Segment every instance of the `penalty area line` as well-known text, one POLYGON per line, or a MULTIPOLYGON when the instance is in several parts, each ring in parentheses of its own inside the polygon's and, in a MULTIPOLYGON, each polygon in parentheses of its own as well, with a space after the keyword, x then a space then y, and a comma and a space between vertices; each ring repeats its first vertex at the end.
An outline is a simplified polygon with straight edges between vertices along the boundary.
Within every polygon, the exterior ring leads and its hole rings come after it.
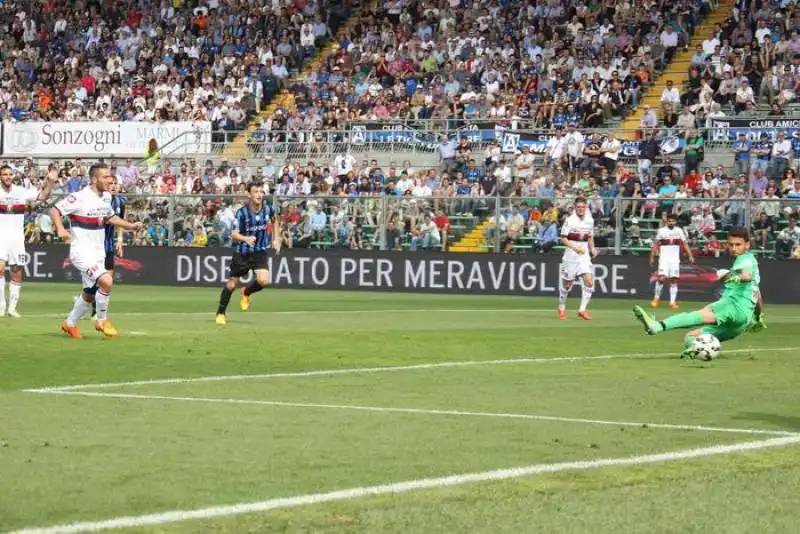
POLYGON ((619 421, 518 413, 484 412, 457 410, 368 406, 247 399, 136 394, 78 391, 53 391, 48 394, 105 398, 172 401, 194 402, 217 404, 252 405, 295 408, 303 408, 382 413, 411 414, 437 416, 510 419, 517 420, 541 421, 611 426, 726 433, 777 436, 795 436, 800 437, 800 433, 787 431, 720 427, 701 425, 619 421))
MULTIPOLYGON (((334 369, 242 375, 228 375, 197 377, 179 377, 108 383, 68 385, 26 389, 22 390, 31 393, 55 393, 66 391, 93 389, 105 389, 132 386, 180 384, 209 382, 292 378, 325 377, 353 374, 366 374, 477 366, 533 364, 621 359, 644 359, 674 356, 676 352, 662 352, 660 353, 632 353, 544 358, 540 357, 529 357, 506 359, 454 361, 391 366, 334 369)), ((754 348, 726 350, 725 353, 775 352, 798 351, 800 347, 780 347, 778 348, 754 348)))
POLYGON ((383 495, 406 493, 422 490, 512 479, 543 474, 617 467, 638 466, 742 453, 799 444, 800 436, 794 436, 682 450, 648 455, 532 465, 528 466, 405 481, 380 485, 357 487, 335 491, 271 499, 257 502, 241 503, 188 510, 177 510, 138 516, 126 516, 100 521, 81 522, 41 528, 34 527, 16 531, 10 534, 77 534, 111 529, 156 526, 202 519, 213 519, 309 505, 351 500, 383 495))

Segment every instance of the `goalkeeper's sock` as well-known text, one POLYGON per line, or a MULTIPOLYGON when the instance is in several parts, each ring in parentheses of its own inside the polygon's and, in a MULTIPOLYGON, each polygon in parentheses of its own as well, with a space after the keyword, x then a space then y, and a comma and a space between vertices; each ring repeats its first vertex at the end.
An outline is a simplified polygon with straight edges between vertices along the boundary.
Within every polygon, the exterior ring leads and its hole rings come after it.
POLYGON ((681 358, 692 357, 691 348, 692 350, 693 343, 697 336, 687 336, 684 342, 683 350, 681 354, 681 358))
POLYGON ((254 279, 249 285, 244 288, 244 295, 249 297, 249 296, 262 290, 264 288, 254 279))
POLYGON ((678 284, 676 283, 672 283, 669 287, 670 297, 670 301, 672 304, 676 303, 677 299, 678 291, 678 284))
POLYGON ((667 318, 659 322, 663 330, 661 331, 690 328, 703 325, 704 322, 699 311, 690 312, 680 313, 667 318))
POLYGON ((221 292, 218 309, 217 313, 224 315, 229 304, 233 291, 226 286, 224 286, 221 292))

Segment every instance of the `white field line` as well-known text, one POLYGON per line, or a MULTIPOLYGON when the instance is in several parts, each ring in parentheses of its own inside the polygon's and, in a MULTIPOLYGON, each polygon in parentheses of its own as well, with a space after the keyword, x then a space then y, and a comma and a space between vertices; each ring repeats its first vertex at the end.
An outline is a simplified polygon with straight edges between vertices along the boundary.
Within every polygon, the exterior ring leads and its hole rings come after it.
MULTIPOLYGON (((555 308, 433 308, 408 308, 384 309, 339 310, 298 310, 276 311, 248 311, 246 315, 308 315, 323 314, 327 315, 360 314, 421 313, 425 312, 434 313, 478 313, 482 312, 513 313, 555 313, 555 308)), ((114 316, 210 316, 214 315, 213 309, 211 312, 172 312, 168 311, 140 312, 126 312, 114 313, 114 316)), ((53 313, 34 313, 24 315, 28 317, 65 317, 66 313, 57 314, 53 313)), ((619 313, 630 314, 630 310, 604 310, 604 312, 619 313)))
MULTIPOLYGON (((406 371, 477 366, 563 362, 621 359, 650 358, 675 356, 676 352, 664 352, 660 353, 634 353, 550 358, 530 357, 511 359, 456 361, 392 366, 315 370, 310 371, 241 375, 229 375, 198 377, 182 377, 108 383, 69 385, 27 389, 23 390, 32 393, 46 393, 90 389, 104 389, 131 386, 175 384, 206 382, 250 380, 286 378, 324 377, 351 374, 365 374, 406 371)), ((779 347, 777 348, 754 348, 726 350, 725 353, 775 352, 798 351, 800 347, 779 347)))
MULTIPOLYGON (((383 308, 381 309, 337 310, 282 310, 278 311, 258 310, 252 310, 245 313, 249 315, 285 316, 301 315, 308 315, 379 314, 418 313, 518 313, 550 313, 555 315, 555 308, 401 308, 389 309, 383 308)), ((213 316, 215 312, 211 311, 194 312, 157 311, 149 312, 114 312, 114 316, 138 317, 157 316, 213 316)), ((62 313, 33 313, 25 314, 25 317, 38 318, 59 318, 66 317, 67 312, 62 313)), ((627 309, 607 309, 597 312, 603 315, 630 315, 631 311, 627 309)), ((790 320, 798 320, 800 316, 770 315, 771 320, 779 319, 790 320)))
POLYGON ((178 510, 146 515, 122 517, 101 521, 75 523, 43 528, 27 528, 10 534, 77 534, 111 529, 156 526, 193 520, 218 518, 292 508, 300 506, 357 499, 373 496, 406 493, 420 490, 511 479, 541 474, 588 470, 613 467, 637 466, 740 453, 793 445, 800 443, 800 435, 763 440, 683 450, 649 455, 543 464, 529 466, 406 481, 381 485, 358 487, 324 493, 318 493, 246 503, 242 503, 189 510, 178 510))
POLYGON ((800 436, 800 433, 787 431, 719 427, 699 425, 603 420, 531 414, 486 412, 413 408, 384 407, 370 406, 315 403, 242 399, 135 394, 76 391, 50 391, 48 394, 108 398, 194 402, 222 404, 270 406, 279 407, 344 410, 366 412, 411 414, 439 416, 493 418, 542 421, 598 425, 696 431, 776 436, 800 436))

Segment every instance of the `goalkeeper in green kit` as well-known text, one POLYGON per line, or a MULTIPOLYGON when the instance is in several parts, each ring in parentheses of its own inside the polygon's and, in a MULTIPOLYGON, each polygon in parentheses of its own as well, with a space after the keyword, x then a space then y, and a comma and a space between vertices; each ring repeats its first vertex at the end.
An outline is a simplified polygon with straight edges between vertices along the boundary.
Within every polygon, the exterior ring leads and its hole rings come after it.
POLYGON ((744 228, 734 228, 729 232, 727 242, 729 252, 735 259, 732 267, 729 271, 724 269, 718 270, 717 275, 725 286, 721 299, 697 311, 680 313, 659 321, 645 312, 641 306, 634 306, 633 311, 635 316, 644 326, 647 333, 653 335, 676 329, 693 329, 686 334, 684 348, 681 357, 693 357, 692 343, 699 334, 709 334, 715 336, 722 342, 735 338, 746 332, 758 332, 765 328, 759 284, 760 280, 759 269, 756 257, 750 251, 750 238, 748 230, 744 228))

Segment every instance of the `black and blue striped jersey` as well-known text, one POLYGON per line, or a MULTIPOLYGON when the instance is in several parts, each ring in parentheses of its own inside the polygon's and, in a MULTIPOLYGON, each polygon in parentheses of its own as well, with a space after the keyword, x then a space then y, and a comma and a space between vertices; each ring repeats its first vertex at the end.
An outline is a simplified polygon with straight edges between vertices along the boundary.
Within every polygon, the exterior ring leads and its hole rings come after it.
POLYGON ((252 236, 256 238, 254 245, 250 245, 244 242, 233 242, 233 249, 243 255, 245 255, 255 252, 262 252, 267 250, 271 245, 271 236, 268 230, 270 221, 271 210, 270 206, 263 204, 260 210, 253 212, 248 205, 241 207, 236 213, 236 226, 235 230, 244 236, 252 236))
MULTIPOLYGON (((116 232, 116 227, 111 224, 105 224, 105 253, 111 253, 115 252, 116 232)), ((126 202, 122 196, 118 195, 113 195, 110 200, 111 205, 114 215, 124 219, 126 202)))

